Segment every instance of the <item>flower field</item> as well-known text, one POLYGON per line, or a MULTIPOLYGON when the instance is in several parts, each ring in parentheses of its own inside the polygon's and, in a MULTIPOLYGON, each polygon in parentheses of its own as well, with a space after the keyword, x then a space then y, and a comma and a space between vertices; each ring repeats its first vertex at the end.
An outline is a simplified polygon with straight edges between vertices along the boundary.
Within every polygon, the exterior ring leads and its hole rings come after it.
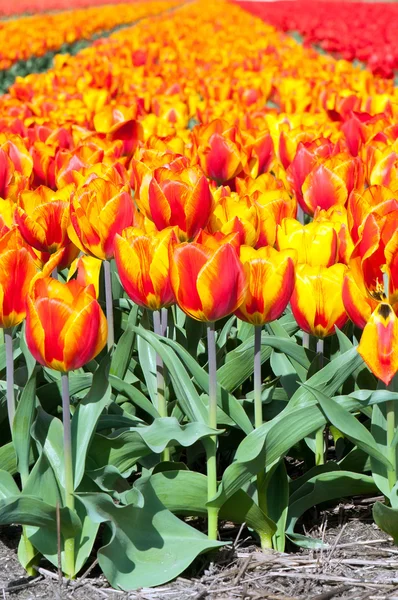
POLYGON ((18 49, 18 24, 41 23, 25 44, 38 55, 63 43, 64 35, 77 39, 119 24, 138 21, 74 54, 57 54, 51 69, 19 78, 0 99, 0 322, 5 338, 0 347, 0 525, 19 524, 23 527, 17 557, 30 576, 44 559, 73 580, 96 559, 106 579, 117 591, 162 585, 181 574, 203 553, 214 553, 231 540, 223 529, 224 522, 245 526, 259 548, 283 552, 288 548, 321 548, 323 541, 306 535, 300 519, 313 506, 351 496, 380 496, 373 506, 373 522, 397 542, 398 344, 398 92, 392 79, 305 46, 233 3, 200 1, 187 4, 157 1, 91 8, 6 22, 18 49), (55 41, 42 32, 51 26, 55 41))

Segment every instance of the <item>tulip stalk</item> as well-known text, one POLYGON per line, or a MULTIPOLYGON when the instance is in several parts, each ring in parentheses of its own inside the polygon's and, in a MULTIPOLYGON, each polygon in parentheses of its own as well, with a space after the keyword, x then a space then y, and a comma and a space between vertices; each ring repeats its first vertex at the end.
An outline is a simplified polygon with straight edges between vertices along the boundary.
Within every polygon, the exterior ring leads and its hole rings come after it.
MULTIPOLYGON (((168 417, 167 404, 165 397, 164 365, 164 364, 160 354, 156 353, 156 365, 157 387, 157 400, 158 404, 157 408, 160 417, 168 417)), ((153 314, 154 330, 157 335, 161 336, 165 336, 167 329, 168 316, 167 309, 163 308, 163 309, 154 311, 153 314)), ((170 461, 170 448, 165 448, 162 453, 162 461, 170 461)))
MULTIPOLYGON (((392 465, 392 468, 388 470, 388 479, 390 490, 392 490, 397 481, 397 470, 396 449, 396 445, 393 444, 395 433, 396 424, 395 409, 395 402, 389 399, 386 403, 386 440, 389 460, 392 465)), ((388 302, 389 300, 390 288, 389 275, 385 272, 383 274, 384 294, 388 302)), ((386 389, 392 389, 391 383, 386 389)))
MULTIPOLYGON (((65 496, 65 506, 73 512, 75 508, 74 493, 73 463, 72 456, 72 445, 70 408, 69 379, 67 373, 62 373, 61 377, 62 393, 63 423, 64 437, 63 436, 64 450, 64 474, 65 496)), ((75 575, 75 538, 68 538, 64 540, 65 562, 65 572, 68 577, 72 579, 75 575)))
MULTIPOLYGON (((323 465, 325 462, 325 432, 324 428, 320 428, 316 433, 315 438, 315 462, 316 466, 323 465)), ((320 338, 317 341, 316 349, 319 359, 319 368, 322 369, 324 365, 324 340, 320 338)))
MULTIPOLYGON (((209 390, 208 423, 209 427, 213 429, 217 429, 217 374, 216 351, 214 322, 210 322, 207 326, 208 358, 209 390)), ((207 441, 206 447, 207 461, 208 502, 217 494, 217 465, 216 460, 217 440, 216 436, 211 436, 207 441)), ((216 540, 218 531, 218 509, 213 507, 208 507, 208 538, 212 540, 216 540)))
POLYGON ((16 409, 15 404, 14 381, 14 372, 13 351, 12 328, 4 329, 4 338, 6 354, 6 366, 7 406, 8 416, 10 427, 11 433, 16 409))
POLYGON ((105 290, 106 312, 106 316, 108 325, 108 329, 107 346, 109 352, 114 346, 114 326, 113 303, 112 290, 111 269, 110 260, 104 260, 104 274, 105 290))
MULTIPOLYGON (((262 326, 258 325, 254 327, 254 411, 255 429, 259 428, 263 424, 261 388, 262 387, 261 368, 261 340, 262 326)), ((257 486, 258 504, 261 510, 266 514, 268 510, 267 503, 266 476, 263 468, 257 475, 257 486)), ((266 537, 262 536, 261 543, 262 548, 272 548, 272 537, 266 537)))

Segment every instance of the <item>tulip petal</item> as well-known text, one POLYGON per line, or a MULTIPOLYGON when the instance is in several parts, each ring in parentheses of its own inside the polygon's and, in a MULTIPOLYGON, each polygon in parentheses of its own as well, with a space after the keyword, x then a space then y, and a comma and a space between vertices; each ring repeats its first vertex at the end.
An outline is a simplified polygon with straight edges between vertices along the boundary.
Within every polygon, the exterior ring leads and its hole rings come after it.
POLYGON ((391 306, 386 303, 380 303, 372 314, 369 321, 364 328, 358 349, 359 353, 372 372, 388 386, 398 369, 398 320, 391 306))

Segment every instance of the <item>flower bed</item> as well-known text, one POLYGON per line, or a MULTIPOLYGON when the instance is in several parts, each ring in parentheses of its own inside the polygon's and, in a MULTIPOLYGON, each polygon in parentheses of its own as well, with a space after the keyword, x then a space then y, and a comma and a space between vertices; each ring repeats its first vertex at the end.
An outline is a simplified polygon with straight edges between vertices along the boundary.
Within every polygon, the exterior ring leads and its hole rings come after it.
POLYGON ((126 590, 159 585, 176 577, 202 553, 220 547, 219 520, 248 525, 260 547, 285 551, 286 540, 309 549, 323 545, 299 530, 299 519, 311 506, 352 495, 383 495, 385 501, 374 503, 373 516, 378 526, 394 538, 397 527, 396 384, 398 336, 397 90, 391 80, 307 48, 233 4, 198 2, 141 22, 97 42, 74 56, 56 55, 52 70, 20 78, 0 100, 0 321, 5 340, 0 349, 1 389, 0 524, 23 524, 18 558, 31 575, 41 556, 73 579, 96 550, 100 568, 113 587, 126 590))

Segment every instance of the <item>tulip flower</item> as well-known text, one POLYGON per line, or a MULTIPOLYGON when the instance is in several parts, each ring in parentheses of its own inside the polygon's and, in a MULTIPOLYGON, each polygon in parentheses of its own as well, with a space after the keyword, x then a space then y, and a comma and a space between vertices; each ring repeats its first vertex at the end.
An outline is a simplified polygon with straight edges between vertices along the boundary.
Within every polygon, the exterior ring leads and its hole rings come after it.
POLYGON ((155 170, 154 175, 149 185, 149 200, 150 216, 159 231, 170 226, 177 226, 179 230, 179 235, 182 240, 191 240, 200 230, 206 226, 213 207, 213 200, 207 179, 199 168, 192 167, 175 172, 163 167, 155 170))
POLYGON ((207 177, 215 181, 220 185, 229 181, 235 177, 242 171, 246 164, 247 158, 242 148, 242 143, 239 132, 236 127, 230 126, 227 122, 220 119, 216 119, 209 124, 195 127, 193 133, 195 145, 200 165, 207 177))
POLYGON ((386 187, 377 185, 373 185, 365 189, 363 193, 354 190, 349 197, 347 207, 347 215, 348 225, 354 244, 356 244, 361 236, 364 224, 367 216, 372 213, 381 217, 393 211, 398 211, 398 200, 397 195, 393 191, 386 187))
POLYGON ((68 230, 71 240, 85 253, 103 260, 110 260, 114 254, 114 242, 116 234, 132 224, 134 213, 134 206, 132 197, 123 189, 102 178, 95 178, 72 194, 70 209, 70 223, 68 230))
POLYGON ((389 303, 385 302, 380 302, 376 307, 365 327, 363 331, 358 349, 358 352, 371 370, 381 381, 388 385, 398 370, 398 354, 396 350, 398 346, 398 319, 393 309, 389 303))
MULTIPOLYGON (((239 259, 236 249, 229 243, 222 244, 216 249, 209 248, 196 243, 184 243, 176 246, 172 244, 170 250, 171 282, 178 305, 187 314, 195 319, 208 322, 207 328, 209 381, 209 395, 208 426, 217 429, 217 374, 216 351, 214 329, 214 321, 232 313, 243 303, 247 289, 247 285, 242 264, 239 259)), ((207 464, 208 499, 209 501, 216 495, 217 487, 216 436, 211 436, 206 444, 207 464)), ((218 509, 208 506, 208 535, 210 539, 217 539, 218 509)))
POLYGON ((40 252, 51 253, 57 252, 61 248, 65 248, 70 242, 67 231, 69 223, 69 203, 70 197, 74 190, 74 186, 67 186, 57 193, 43 185, 32 191, 25 191, 20 194, 19 201, 14 216, 16 222, 22 235, 28 244, 40 252))
POLYGON ((176 246, 170 260, 172 287, 178 304, 183 311, 194 319, 209 322, 213 322, 234 312, 243 302, 247 288, 243 267, 236 251, 231 244, 223 244, 215 250, 196 243, 183 243, 176 246))
POLYGON ((315 212, 313 221, 318 223, 323 222, 331 223, 335 228, 338 238, 338 253, 337 262, 348 264, 350 258, 354 248, 354 245, 349 231, 348 224, 347 211, 344 206, 333 206, 327 210, 317 209, 315 212))
POLYGON ((336 231, 331 222, 313 222, 306 225, 302 225, 294 219, 286 218, 282 222, 277 231, 277 246, 279 250, 291 248, 297 250, 297 263, 305 263, 312 266, 319 266, 328 267, 332 265, 337 261, 338 251, 338 239, 336 231))
POLYGON ((357 281, 350 270, 348 270, 344 278, 342 292, 342 297, 345 309, 349 317, 357 327, 363 329, 370 318, 373 312, 379 303, 379 301, 371 296, 367 290, 364 281, 360 279, 357 281))
POLYGON ((50 278, 40 278, 35 282, 31 291, 27 298, 27 310, 26 333, 28 346, 35 359, 42 365, 65 373, 81 367, 94 358, 103 348, 106 342, 107 326, 105 317, 96 299, 95 289, 92 284, 84 288, 75 281, 70 281, 65 284, 50 278))
POLYGON ((215 194, 216 201, 214 209, 210 217, 207 228, 210 233, 214 233, 220 231, 226 235, 233 233, 239 233, 239 243, 252 246, 256 245, 259 235, 259 220, 258 211, 256 205, 250 201, 249 195, 240 197, 237 193, 230 193, 228 188, 223 196, 223 188, 219 188, 215 194))
MULTIPOLYGON (((83 287, 73 280, 65 284, 47 277, 38 279, 33 285, 30 293, 27 297, 26 338, 28 347, 33 356, 40 364, 61 372, 63 417, 64 429, 64 461, 65 505, 74 512, 74 480, 73 471, 68 372, 79 368, 96 357, 106 344, 107 336, 107 322, 96 298, 94 285, 83 287)), ((75 575, 74 538, 69 538, 64 541, 66 571, 70 577, 75 575)))
POLYGON ((291 299, 291 308, 294 316, 300 328, 304 331, 322 339, 334 333, 335 327, 342 328, 348 319, 342 299, 342 288, 346 267, 341 264, 335 264, 328 268, 320 266, 311 266, 303 264, 296 266, 296 283, 291 299))
POLYGON ((75 279, 80 286, 85 287, 91 284, 93 285, 96 293, 97 298, 99 294, 99 285, 100 271, 102 262, 100 260, 90 256, 83 255, 73 261, 70 267, 67 280, 69 280, 76 275, 75 279))
POLYGON ((251 198, 257 208, 259 219, 259 236, 255 247, 260 248, 267 245, 274 246, 276 241, 277 229, 284 219, 294 219, 297 212, 297 201, 285 190, 278 189, 274 190, 268 190, 264 192, 254 192, 251 198))
POLYGON ((170 281, 169 250, 170 243, 175 236, 173 229, 166 229, 155 235, 146 235, 137 229, 131 227, 125 229, 121 235, 116 235, 115 248, 115 259, 121 282, 128 295, 136 304, 155 311, 173 304, 175 300, 170 281))
POLYGON ((248 286, 244 301, 235 312, 239 318, 256 326, 275 320, 281 316, 289 301, 294 288, 294 267, 295 251, 284 250, 280 252, 269 246, 256 250, 247 246, 242 246, 240 250, 240 259, 243 264, 248 286))

